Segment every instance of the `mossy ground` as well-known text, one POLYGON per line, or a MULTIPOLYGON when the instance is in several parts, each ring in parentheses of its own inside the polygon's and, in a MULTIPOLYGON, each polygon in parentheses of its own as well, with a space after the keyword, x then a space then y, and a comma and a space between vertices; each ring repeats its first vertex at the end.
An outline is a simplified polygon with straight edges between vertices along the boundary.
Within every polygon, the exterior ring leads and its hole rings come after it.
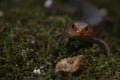
MULTIPOLYGON (((34 75, 36 76, 40 76, 45 78, 48 80, 50 80, 54 71, 55 65, 58 60, 63 58, 66 57, 79 54, 83 54, 85 56, 84 60, 84 64, 82 68, 81 72, 79 72, 79 75, 75 76, 71 74, 66 74, 64 75, 60 74, 56 75, 56 80, 109 80, 119 80, 120 78, 120 31, 120 23, 119 25, 120 19, 120 11, 119 9, 120 5, 120 1, 118 0, 111 1, 107 0, 104 3, 104 0, 99 0, 97 5, 108 8, 109 14, 112 17, 113 25, 109 30, 104 33, 103 32, 102 38, 108 42, 111 47, 113 54, 113 58, 109 59, 104 55, 105 53, 98 45, 94 44, 93 45, 84 43, 86 44, 81 45, 81 43, 77 41, 75 41, 69 40, 72 42, 67 42, 67 45, 63 47, 62 45, 58 45, 58 43, 55 38, 55 36, 56 36, 63 32, 65 28, 69 21, 73 19, 75 19, 74 14, 71 16, 67 14, 60 13, 55 16, 51 15, 49 11, 43 7, 44 0, 23 0, 18 4, 17 4, 10 2, 7 3, 3 0, 3 3, 0 3, 0 11, 3 11, 4 15, 0 17, 0 27, 4 26, 4 30, 0 32, 0 80, 25 80, 32 75, 34 74, 32 73, 35 68, 39 68, 44 67, 41 71, 41 75, 34 75)), ((55 2, 59 5, 59 1, 55 2)))

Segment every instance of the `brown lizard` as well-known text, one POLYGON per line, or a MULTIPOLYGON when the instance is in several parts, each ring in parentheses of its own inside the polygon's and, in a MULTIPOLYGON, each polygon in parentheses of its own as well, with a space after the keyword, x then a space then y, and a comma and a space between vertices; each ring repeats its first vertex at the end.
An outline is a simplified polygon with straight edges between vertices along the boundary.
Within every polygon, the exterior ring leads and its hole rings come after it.
POLYGON ((66 34, 71 37, 75 37, 75 38, 84 40, 94 42, 92 43, 97 43, 98 44, 104 48, 106 52, 106 55, 109 57, 113 56, 112 55, 111 51, 109 47, 105 41, 99 38, 95 37, 93 29, 93 27, 89 24, 85 22, 77 21, 74 21, 70 22, 70 23, 67 27, 65 31, 65 35, 66 34))
MULTIPOLYGON (((69 36, 74 37, 81 38, 83 40, 89 41, 97 43, 103 47, 104 47, 105 50, 108 57, 111 57, 112 53, 111 55, 111 51, 109 47, 106 42, 101 39, 96 37, 97 36, 101 33, 100 32, 105 28, 101 26, 101 27, 98 25, 106 19, 106 15, 103 15, 101 11, 100 11, 98 7, 97 8, 94 4, 90 3, 94 0, 68 0, 68 2, 70 1, 73 5, 74 6, 76 7, 79 13, 80 21, 74 21, 70 22, 70 23, 67 27, 65 31, 64 35, 66 35, 66 32, 69 36), (95 27, 92 27, 93 26, 95 27)), ((52 3, 51 5, 53 5, 52 3)))

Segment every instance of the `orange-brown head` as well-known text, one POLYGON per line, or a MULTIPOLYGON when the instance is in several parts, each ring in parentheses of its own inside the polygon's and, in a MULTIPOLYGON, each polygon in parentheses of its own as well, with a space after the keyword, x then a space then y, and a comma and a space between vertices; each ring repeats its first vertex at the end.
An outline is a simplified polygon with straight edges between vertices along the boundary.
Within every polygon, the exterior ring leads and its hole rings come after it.
POLYGON ((70 36, 75 37, 92 37, 93 35, 93 30, 91 26, 92 25, 87 24, 89 23, 77 21, 76 22, 72 22, 68 25, 66 29, 66 33, 70 36))

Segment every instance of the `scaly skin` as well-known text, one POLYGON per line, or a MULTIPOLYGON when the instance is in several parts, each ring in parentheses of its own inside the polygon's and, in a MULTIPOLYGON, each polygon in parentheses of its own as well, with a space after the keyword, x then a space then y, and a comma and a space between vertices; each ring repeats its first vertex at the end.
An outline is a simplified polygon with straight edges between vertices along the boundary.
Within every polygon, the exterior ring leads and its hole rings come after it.
POLYGON ((89 24, 84 22, 76 21, 72 21, 67 27, 65 33, 67 33, 68 36, 69 34, 69 36, 78 38, 93 42, 94 43, 96 43, 99 44, 102 48, 103 46, 106 52, 106 55, 109 57, 113 56, 112 55, 111 51, 109 47, 106 42, 99 38, 97 38, 94 36, 93 27, 89 24))

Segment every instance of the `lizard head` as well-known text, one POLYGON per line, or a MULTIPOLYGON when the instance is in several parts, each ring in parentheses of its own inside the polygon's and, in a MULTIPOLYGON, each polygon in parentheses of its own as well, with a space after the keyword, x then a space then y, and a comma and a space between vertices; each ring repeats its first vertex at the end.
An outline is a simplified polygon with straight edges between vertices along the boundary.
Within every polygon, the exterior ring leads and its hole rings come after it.
POLYGON ((69 24, 66 29, 66 33, 70 36, 75 37, 89 37, 93 36, 93 30, 90 24, 84 22, 76 21, 77 22, 73 22, 69 23, 69 24))

